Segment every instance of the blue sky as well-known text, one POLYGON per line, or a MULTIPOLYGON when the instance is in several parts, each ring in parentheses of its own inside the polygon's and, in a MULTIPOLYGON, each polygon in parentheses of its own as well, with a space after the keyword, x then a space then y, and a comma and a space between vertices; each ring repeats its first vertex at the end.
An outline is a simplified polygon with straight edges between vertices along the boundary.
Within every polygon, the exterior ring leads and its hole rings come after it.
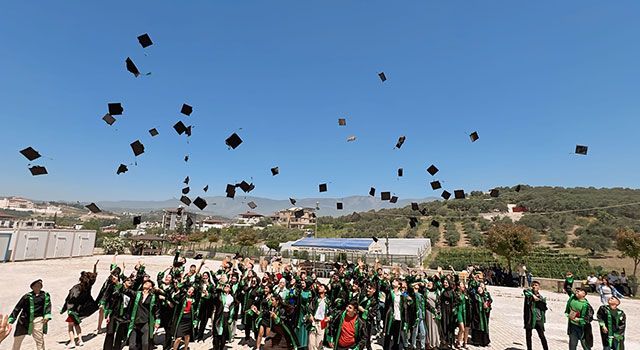
POLYGON ((370 186, 394 192, 403 199, 440 195, 427 187, 432 178, 424 171, 432 162, 442 170, 436 176, 447 189, 486 190, 494 186, 515 184, 610 187, 638 187, 640 166, 636 142, 640 104, 639 2, 580 1, 401 1, 221 1, 155 2, 17 1, 0 4, 0 30, 3 48, 0 57, 0 118, 3 132, 0 141, 0 194, 67 200, 165 199, 179 196, 182 179, 189 174, 194 189, 209 184, 209 195, 224 195, 225 183, 252 180, 257 185, 253 195, 277 198, 293 197, 366 195, 370 186), (47 157, 36 162, 48 167, 49 176, 32 177, 19 150, 31 145, 47 157), (115 175, 118 164, 135 162, 129 144, 139 138, 147 148, 127 174, 115 175), (109 102, 121 102, 126 111, 111 128, 101 120, 109 102), (170 127, 180 119, 195 126, 189 144, 170 127), (136 79, 124 69, 124 58, 131 57, 142 71, 153 75, 136 79), (223 140, 236 130, 245 142, 236 150, 228 150, 223 140), (135 37, 148 32, 155 44, 143 51, 135 37), (576 143, 590 146, 588 157, 572 155, 576 143), (178 113, 185 102, 195 107, 190 118, 178 113), (401 150, 393 149, 400 134, 408 138, 401 150), (318 195, 318 183, 329 182, 329 192, 318 195), (467 134, 477 130, 481 139, 471 144, 467 134), (161 135, 152 139, 146 130, 157 127, 161 135), (269 168, 279 165, 281 174, 272 178, 269 168), (389 79, 381 84, 376 74, 383 70, 389 79), (336 125, 339 117, 347 117, 347 128, 336 125), (397 179, 396 168, 404 167, 405 177, 397 179), (359 138, 347 144, 350 134, 359 138))

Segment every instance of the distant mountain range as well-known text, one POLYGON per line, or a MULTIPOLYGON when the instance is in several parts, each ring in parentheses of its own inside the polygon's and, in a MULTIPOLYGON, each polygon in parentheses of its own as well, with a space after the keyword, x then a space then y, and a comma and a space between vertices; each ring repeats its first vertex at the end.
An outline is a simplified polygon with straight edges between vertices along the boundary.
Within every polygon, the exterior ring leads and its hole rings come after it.
MULTIPOLYGON (((318 216, 340 216, 349 214, 353 212, 363 212, 388 208, 400 208, 408 205, 412 202, 422 203, 435 200, 435 198, 411 199, 398 200, 395 204, 385 201, 381 201, 378 197, 364 196, 352 196, 338 199, 334 198, 305 198, 296 200, 296 207, 319 207, 318 216), (337 210, 336 202, 343 202, 343 210, 337 210)), ((208 214, 230 218, 234 217, 241 213, 250 211, 265 215, 270 215, 277 211, 294 207, 288 199, 282 200, 248 196, 232 199, 220 196, 214 197, 204 197, 208 205, 202 212, 192 204, 188 209, 196 213, 208 214), (252 210, 247 204, 252 201, 258 206, 252 210)), ((177 198, 161 201, 104 201, 95 203, 102 209, 117 213, 122 212, 148 212, 168 208, 175 208, 184 204, 177 198)))

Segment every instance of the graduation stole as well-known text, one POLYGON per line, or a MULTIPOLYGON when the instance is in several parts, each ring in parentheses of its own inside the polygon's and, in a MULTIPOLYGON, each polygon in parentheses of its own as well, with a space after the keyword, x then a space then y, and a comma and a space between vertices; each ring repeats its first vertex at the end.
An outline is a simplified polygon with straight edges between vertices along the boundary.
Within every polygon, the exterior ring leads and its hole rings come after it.
MULTIPOLYGON (((198 320, 197 319, 197 312, 194 312, 195 304, 195 299, 190 297, 186 297, 182 303, 181 310, 176 325, 179 325, 182 319, 187 303, 188 300, 191 300, 191 308, 190 313, 192 316, 192 327, 195 328, 198 320)), ((176 333, 174 333, 174 338, 175 336, 176 333)), ((176 332, 178 327, 176 327, 176 332)))
MULTIPOLYGON (((29 322, 27 334, 31 336, 33 329, 33 325, 35 309, 34 294, 33 291, 28 293, 29 303, 29 322)), ((46 319, 51 319, 51 314, 47 314, 46 311, 49 305, 50 309, 50 297, 48 293, 42 292, 45 296, 44 308, 45 312, 44 317, 46 319)), ((43 328, 43 333, 46 334, 48 329, 48 325, 44 323, 43 328)))
MULTIPOLYGON (((138 291, 136 294, 131 317, 129 324, 127 336, 129 336, 134 328, 135 320, 138 308, 142 295, 142 291, 138 291)), ((155 295, 151 293, 148 297, 152 298, 150 302, 149 317, 149 336, 152 337, 153 335, 153 330, 155 323, 159 323, 159 320, 155 320, 154 313, 153 315, 153 310, 155 306, 155 295)))
MULTIPOLYGON (((609 347, 613 349, 613 343, 614 339, 619 341, 618 342, 616 348, 613 350, 619 350, 621 347, 621 342, 624 338, 625 337, 621 334, 613 332, 613 319, 611 311, 612 311, 610 307, 606 305, 607 317, 607 328, 609 333, 608 334, 608 341, 609 347)), ((618 309, 618 312, 620 316, 618 317, 622 317, 622 311, 618 309)))
MULTIPOLYGON (((441 319, 441 315, 438 311, 435 306, 430 306, 428 296, 430 291, 429 289, 425 289, 423 299, 424 304, 429 311, 434 315, 436 320, 440 320, 441 319)), ((433 292, 436 296, 436 300, 438 299, 438 295, 437 291, 433 291, 433 292)))
MULTIPOLYGON (((485 296, 483 295, 477 294, 477 300, 479 313, 478 311, 480 324, 480 330, 485 331, 486 331, 486 324, 487 320, 486 319, 486 315, 484 306, 485 296)), ((533 318, 535 319, 535 315, 533 318)))
MULTIPOLYGON (((224 307, 226 304, 226 298, 229 297, 233 297, 231 296, 233 295, 224 293, 220 295, 220 299, 222 303, 223 312, 224 314, 224 307)), ((218 326, 216 327, 219 335, 221 335, 223 331, 224 322, 220 322, 218 326)), ((233 304, 232 302, 229 311, 230 317, 232 316, 233 312, 233 304)))

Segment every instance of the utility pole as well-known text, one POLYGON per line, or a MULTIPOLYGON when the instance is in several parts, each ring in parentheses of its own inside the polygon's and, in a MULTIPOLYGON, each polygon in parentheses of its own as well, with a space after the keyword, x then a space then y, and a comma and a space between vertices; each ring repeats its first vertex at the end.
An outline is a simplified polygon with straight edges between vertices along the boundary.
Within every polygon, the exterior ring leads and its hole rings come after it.
POLYGON ((389 236, 388 231, 386 235, 386 240, 385 244, 386 248, 387 262, 388 265, 390 263, 389 246, 389 236))
MULTIPOLYGON (((315 223, 314 238, 318 238, 318 216, 316 213, 314 220, 315 218, 315 223)), ((319 202, 316 202, 316 210, 319 210, 319 202)))

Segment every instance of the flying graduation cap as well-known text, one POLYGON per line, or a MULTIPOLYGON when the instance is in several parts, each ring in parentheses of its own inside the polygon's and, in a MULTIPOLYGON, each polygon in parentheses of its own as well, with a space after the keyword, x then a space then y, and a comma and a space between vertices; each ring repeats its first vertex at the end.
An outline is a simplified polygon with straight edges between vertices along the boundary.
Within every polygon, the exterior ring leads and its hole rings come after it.
POLYGON ((517 192, 520 192, 521 188, 521 185, 517 185, 515 188, 516 193, 517 192))
POLYGON ((337 210, 343 210, 343 203, 341 202, 337 202, 336 205, 337 210))
POLYGON ((116 121, 116 119, 111 115, 107 113, 107 114, 104 115, 102 119, 104 121, 109 125, 113 125, 116 121))
POLYGON ((381 192, 381 200, 386 201, 391 199, 391 193, 389 192, 381 192))
POLYGON ((430 185, 432 189, 432 190, 436 190, 441 188, 442 187, 440 181, 432 181, 431 183, 430 181, 430 185))
POLYGON ((252 191, 255 187, 255 185, 253 185, 253 183, 250 184, 245 181, 242 181, 242 182, 236 185, 236 187, 240 187, 243 192, 248 193, 252 191))
POLYGON ((157 136, 159 133, 156 128, 151 129, 149 130, 149 134, 153 137, 157 136))
POLYGON ((384 72, 379 72, 381 73, 378 73, 379 79, 382 81, 380 82, 385 82, 387 80, 386 76, 384 72))
POLYGON ((427 172, 431 175, 434 176, 439 170, 436 166, 432 164, 432 165, 427 168, 427 172))
POLYGON ((151 39, 147 33, 146 33, 137 37, 138 40, 140 44, 143 48, 145 48, 152 45, 153 43, 151 39))
POLYGON ((400 136, 395 147, 396 148, 400 149, 405 141, 406 140, 406 136, 400 136))
POLYGON ((244 141, 235 133, 232 134, 232 135, 228 137, 225 141, 225 144, 229 147, 233 149, 235 149, 244 141))
POLYGON ((190 180, 188 175, 183 181, 184 184, 188 185, 190 180))
POLYGON ((47 169, 43 166, 37 166, 37 165, 29 168, 29 170, 33 176, 45 175, 48 174, 47 169))
POLYGON ((372 236, 372 240, 376 243, 378 242, 378 238, 374 236, 372 236))
POLYGON ((324 183, 319 185, 319 192, 326 192, 328 188, 326 183, 324 183))
POLYGON ((441 225, 440 224, 438 221, 434 220, 431 221, 431 226, 433 226, 437 228, 441 225))
POLYGON ((346 119, 344 118, 339 118, 338 121, 339 126, 346 126, 346 119))
POLYGON ((580 145, 576 145, 575 152, 576 154, 581 155, 587 155, 588 150, 588 146, 580 145))
POLYGON ((189 159, 189 155, 185 155, 184 160, 186 162, 188 162, 189 159))
POLYGON ((469 135, 472 143, 473 142, 478 141, 479 137, 478 133, 474 131, 475 132, 473 132, 469 135))
POLYGON ((197 197, 193 202, 193 204, 201 210, 204 210, 207 206, 207 201, 200 197, 197 197))
POLYGON ((491 189, 490 192, 490 196, 494 198, 497 198, 499 195, 499 190, 497 189, 491 189))
POLYGON ((289 198, 290 203, 293 205, 297 204, 296 203, 296 200, 293 198, 289 198))
POLYGON ((296 218, 300 218, 304 216, 304 211, 305 210, 301 209, 294 212, 295 219, 296 218))
POLYGON ((375 196, 376 189, 373 187, 371 187, 369 193, 370 196, 375 196))
POLYGON ((30 161, 32 161, 41 157, 41 155, 36 150, 31 147, 28 147, 24 149, 19 152, 30 161))
POLYGON ((179 135, 181 135, 186 132, 187 132, 188 128, 186 126, 182 121, 178 121, 173 127, 179 135))
POLYGON ((274 167, 270 169, 273 177, 274 176, 275 176, 279 174, 279 167, 274 167))
POLYGON ((181 113, 185 115, 190 116, 193 111, 193 107, 187 104, 183 104, 181 109, 181 113))
POLYGON ((403 168, 398 168, 397 172, 398 176, 398 177, 402 177, 403 175, 403 168))
POLYGON ((352 142, 356 140, 357 139, 356 136, 352 135, 347 138, 347 142, 352 142))
POLYGON ((122 114, 124 110, 121 104, 122 103, 108 103, 108 114, 112 115, 112 116, 116 115, 120 115, 122 114))
POLYGON ((181 195, 180 201, 185 204, 185 205, 190 206, 191 202, 191 201, 188 197, 183 195, 182 197, 181 195))
POLYGON ((189 228, 193 225, 193 221, 190 216, 187 216, 186 223, 187 227, 189 227, 189 228))
POLYGON ((235 196, 236 191, 235 188, 236 188, 235 186, 231 184, 227 184, 226 189, 226 196, 229 198, 234 198, 235 196))
POLYGON ((133 225, 139 225, 141 222, 141 216, 134 216, 133 219, 133 225))
POLYGON ((117 175, 121 174, 122 173, 126 173, 128 171, 128 167, 124 164, 120 164, 117 170, 117 175))
POLYGON ((136 157, 144 153, 145 148, 143 144, 138 140, 130 144, 131 148, 132 148, 133 152, 136 157))
POLYGON ((412 202, 411 205, 411 209, 417 211, 419 211, 419 204, 416 202, 412 202))
POLYGON ((101 212, 101 209, 93 202, 88 205, 85 206, 86 208, 90 210, 90 212, 96 214, 101 212))
POLYGON ((187 195, 190 191, 190 187, 188 186, 186 187, 184 187, 181 192, 182 192, 183 195, 187 195))
POLYGON ((389 201, 391 202, 389 203, 395 203, 393 204, 397 203, 398 199, 398 197, 396 196, 392 196, 389 201))
POLYGON ((208 190, 209 186, 207 184, 203 189, 204 192, 206 193, 208 190))
POLYGON ((409 224, 411 228, 415 228, 418 224, 419 222, 417 218, 415 217, 410 217, 410 219, 409 224))
POLYGON ((126 69, 136 77, 140 76, 140 72, 136 65, 135 64, 130 58, 131 57, 127 57, 125 62, 126 64, 126 69))
POLYGON ((252 210, 258 207, 257 206, 255 203, 255 202, 252 201, 247 204, 252 210))
POLYGON ((444 190, 441 195, 442 198, 446 200, 447 200, 451 197, 451 193, 445 190, 444 190))
POLYGON ((465 195, 464 190, 454 190, 454 198, 457 199, 465 199, 465 195))

